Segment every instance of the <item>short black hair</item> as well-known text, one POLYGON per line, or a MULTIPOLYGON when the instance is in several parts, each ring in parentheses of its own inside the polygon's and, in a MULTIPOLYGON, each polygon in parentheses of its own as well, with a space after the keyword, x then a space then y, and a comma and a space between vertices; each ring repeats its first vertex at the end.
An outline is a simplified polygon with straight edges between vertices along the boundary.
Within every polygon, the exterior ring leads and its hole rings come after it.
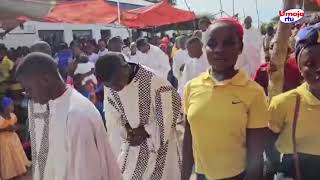
POLYGON ((206 16, 202 17, 201 17, 199 21, 199 24, 206 23, 207 24, 211 24, 211 23, 210 19, 206 16))
POLYGON ((111 38, 108 40, 108 45, 112 44, 110 43, 115 43, 119 42, 122 43, 122 38, 120 36, 116 36, 111 38))
POLYGON ((51 56, 52 55, 52 51, 51 47, 47 42, 43 41, 39 41, 35 43, 30 47, 30 51, 33 52, 39 52, 47 54, 51 56))
POLYGON ((17 67, 15 76, 18 78, 20 77, 33 76, 42 76, 45 74, 53 75, 58 77, 59 73, 57 64, 52 57, 47 54, 39 52, 33 52, 26 56, 22 61, 17 67))
POLYGON ((144 46, 148 44, 148 40, 145 38, 139 38, 138 40, 137 38, 136 44, 138 48, 144 46))
POLYGON ((118 72, 120 68, 127 64, 125 59, 123 55, 121 53, 115 52, 108 52, 107 54, 99 58, 95 65, 95 74, 99 80, 104 81, 110 81, 116 72, 118 72))
POLYGON ((186 44, 187 46, 194 43, 200 43, 198 44, 203 45, 202 40, 195 36, 193 36, 187 40, 186 44))
POLYGON ((6 44, 0 44, 0 51, 7 51, 7 49, 5 45, 6 44))
POLYGON ((106 40, 101 38, 101 39, 98 40, 98 44, 100 42, 105 42, 106 44, 106 40))

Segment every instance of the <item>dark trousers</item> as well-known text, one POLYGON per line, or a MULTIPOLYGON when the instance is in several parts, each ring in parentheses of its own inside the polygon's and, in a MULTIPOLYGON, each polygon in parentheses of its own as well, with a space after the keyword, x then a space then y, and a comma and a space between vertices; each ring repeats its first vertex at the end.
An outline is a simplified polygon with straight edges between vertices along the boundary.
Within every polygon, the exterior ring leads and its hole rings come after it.
MULTIPOLYGON (((244 180, 245 178, 245 173, 244 172, 236 176, 228 178, 220 179, 221 180, 244 180)), ((206 175, 201 174, 197 174, 197 180, 207 180, 205 176, 206 175)))
MULTIPOLYGON (((300 167, 299 167, 301 175, 302 180, 320 180, 320 169, 319 171, 320 163, 320 156, 316 155, 312 155, 300 153, 298 153, 299 159, 299 163, 300 167)), ((295 176, 294 160, 293 159, 292 154, 285 154, 282 159, 282 161, 280 165, 279 172, 284 174, 287 178, 288 177, 294 178, 295 176)))

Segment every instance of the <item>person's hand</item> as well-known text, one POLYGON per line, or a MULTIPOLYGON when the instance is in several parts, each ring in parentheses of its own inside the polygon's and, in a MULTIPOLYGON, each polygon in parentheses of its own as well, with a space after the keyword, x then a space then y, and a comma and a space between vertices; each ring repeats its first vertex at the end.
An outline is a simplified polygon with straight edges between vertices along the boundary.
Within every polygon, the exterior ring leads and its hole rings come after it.
POLYGON ((150 135, 148 134, 143 126, 140 126, 140 127, 133 129, 128 129, 127 132, 127 139, 129 143, 130 146, 138 146, 142 144, 146 139, 150 137, 150 135))
POLYGON ((275 64, 271 63, 270 62, 270 66, 268 70, 269 73, 276 72, 277 70, 277 66, 275 64))

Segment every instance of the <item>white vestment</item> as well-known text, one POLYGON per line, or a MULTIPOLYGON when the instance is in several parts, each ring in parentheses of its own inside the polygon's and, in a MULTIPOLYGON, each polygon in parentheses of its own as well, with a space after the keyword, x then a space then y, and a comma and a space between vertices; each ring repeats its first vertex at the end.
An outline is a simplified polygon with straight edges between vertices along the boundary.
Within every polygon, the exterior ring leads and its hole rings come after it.
POLYGON ((98 111, 92 103, 72 88, 68 87, 65 93, 57 99, 51 101, 46 105, 41 105, 29 102, 29 118, 32 148, 32 161, 34 170, 33 175, 33 180, 121 180, 122 178, 119 167, 115 166, 116 162, 116 158, 113 153, 108 141, 107 135, 100 115, 98 111))
POLYGON ((116 92, 108 88, 105 89, 105 99, 106 123, 111 144, 113 145, 114 150, 118 152, 119 156, 118 161, 125 180, 179 180, 181 169, 180 152, 178 148, 178 141, 176 131, 176 122, 180 114, 181 106, 181 100, 175 89, 166 81, 162 79, 153 73, 146 67, 139 65, 139 69, 133 80, 120 92, 116 92), (126 139, 126 131, 124 126, 128 122, 133 129, 143 125, 150 137, 139 146, 135 147, 129 145, 126 139))
POLYGON ((168 55, 163 52, 159 47, 154 46, 150 44, 150 50, 146 53, 140 53, 142 52, 137 53, 137 57, 135 59, 134 63, 140 64, 145 66, 151 69, 159 75, 165 79, 167 79, 168 74, 171 68, 170 69, 169 59, 168 55))
POLYGON ((202 73, 209 69, 210 65, 209 66, 208 60, 206 54, 204 49, 202 55, 199 59, 195 58, 193 58, 188 62, 186 64, 182 73, 182 75, 179 82, 178 88, 178 92, 181 96, 182 98, 183 94, 184 88, 188 81, 189 81, 198 76, 202 73))
POLYGON ((105 48, 103 51, 99 50, 98 55, 100 57, 106 55, 108 53, 108 49, 105 48))
POLYGON ((181 67, 183 66, 192 59, 189 55, 187 50, 185 49, 186 50, 179 49, 176 54, 174 58, 173 56, 173 70, 174 76, 178 79, 178 83, 179 82, 182 75, 181 67))
POLYGON ((89 61, 93 63, 93 64, 97 64, 96 63, 99 58, 99 55, 95 53, 92 53, 92 54, 88 56, 89 61))
POLYGON ((261 63, 261 56, 262 40, 262 36, 260 32, 256 29, 252 27, 249 29, 245 29, 244 27, 244 34, 243 41, 244 45, 242 53, 239 57, 237 63, 235 67, 238 69, 241 69, 245 71, 250 77, 254 77, 255 74, 258 68, 260 67, 261 63))

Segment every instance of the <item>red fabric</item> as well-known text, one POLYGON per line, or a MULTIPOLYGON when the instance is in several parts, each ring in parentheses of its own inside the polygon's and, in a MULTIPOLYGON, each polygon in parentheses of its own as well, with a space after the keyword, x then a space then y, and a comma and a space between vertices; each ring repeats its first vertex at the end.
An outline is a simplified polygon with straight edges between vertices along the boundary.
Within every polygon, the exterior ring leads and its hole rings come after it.
POLYGON ((15 19, 22 22, 30 21, 31 19, 29 17, 25 16, 19 16, 15 19))
POLYGON ((135 9, 123 14, 121 21, 122 24, 131 28, 135 28, 140 29, 156 27, 183 22, 194 20, 196 17, 194 13, 192 12, 187 11, 175 8, 168 4, 168 2, 164 1, 163 2, 157 3, 153 5, 136 9, 135 9))
POLYGON ((113 22, 117 20, 118 14, 117 8, 107 3, 102 0, 85 0, 87 1, 70 2, 66 2, 59 4, 52 9, 48 14, 48 15, 43 18, 45 21, 54 22, 76 23, 87 24, 108 24, 113 22))
POLYGON ((267 64, 262 64, 258 69, 254 78, 255 81, 264 88, 266 94, 268 94, 268 87, 269 79, 268 75, 269 63, 265 63, 267 64))
POLYGON ((313 0, 313 1, 316 5, 320 6, 320 0, 313 0))
POLYGON ((300 71, 297 64, 296 60, 294 56, 290 56, 285 66, 284 72, 285 76, 285 81, 284 86, 283 88, 284 92, 294 89, 300 85, 303 79, 301 75, 300 71))
POLYGON ((236 19, 232 18, 221 18, 216 20, 212 23, 214 24, 215 23, 221 22, 230 24, 234 25, 237 29, 241 39, 242 41, 244 33, 243 27, 236 19))
MULTIPOLYGON (((285 65, 284 72, 285 80, 283 88, 283 92, 284 92, 297 88, 301 83, 303 79, 300 73, 298 66, 294 57, 295 56, 290 56, 286 64, 285 65)), ((263 87, 267 95, 268 91, 268 82, 269 84, 268 70, 270 66, 269 63, 267 63, 260 66, 256 73, 254 80, 263 87)))

